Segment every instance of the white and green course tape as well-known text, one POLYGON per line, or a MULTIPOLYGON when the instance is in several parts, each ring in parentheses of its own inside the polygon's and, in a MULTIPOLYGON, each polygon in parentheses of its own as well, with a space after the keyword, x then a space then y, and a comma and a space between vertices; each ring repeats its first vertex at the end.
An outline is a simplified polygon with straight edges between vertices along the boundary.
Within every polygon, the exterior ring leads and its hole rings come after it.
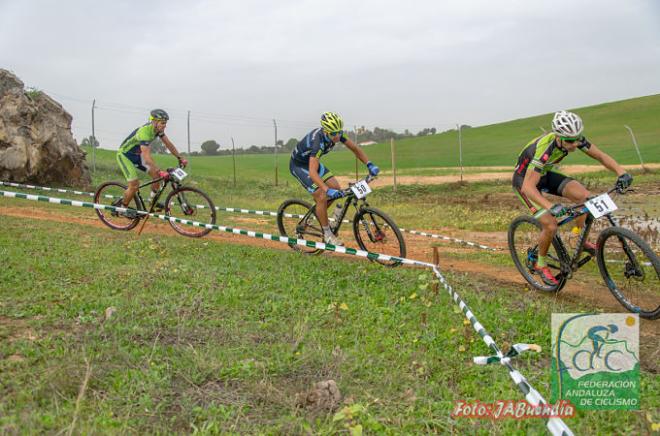
MULTIPOLYGON (((538 391, 533 388, 522 374, 512 366, 511 359, 523 352, 530 349, 538 351, 538 345, 516 344, 505 356, 501 351, 490 334, 485 329, 462 299, 449 284, 436 265, 411 259, 397 257, 339 246, 270 234, 245 230, 188 220, 164 215, 138 211, 139 214, 151 216, 163 220, 256 238, 282 242, 289 245, 294 244, 329 251, 358 256, 372 260, 396 261, 404 264, 431 268, 434 274, 464 314, 478 334, 495 355, 488 357, 475 357, 474 361, 478 364, 499 363, 506 367, 512 380, 524 395, 530 405, 536 406, 548 404, 538 391)), ((6 191, 0 191, 0 196, 74 206, 122 212, 126 212, 126 208, 72 200, 6 191)), ((569 436, 573 434, 569 427, 559 418, 548 418, 547 427, 550 433, 554 435, 569 436)))
MULTIPOLYGON (((460 244, 491 251, 500 251, 501 249, 491 247, 481 244, 447 236, 409 229, 399 228, 401 232, 437 239, 454 242, 460 244)), ((13 183, 0 181, 0 185, 28 189, 32 189, 57 192, 60 193, 73 193, 79 195, 85 195, 94 197, 94 193, 69 190, 57 188, 42 187, 38 186, 13 183)), ((215 210, 233 213, 247 214, 276 217, 278 213, 271 211, 253 210, 244 208, 224 207, 217 207, 216 205, 215 210)), ((289 218, 303 218, 304 215, 294 214, 284 214, 289 218)), ((119 197, 108 195, 103 197, 113 199, 119 197)), ((352 223, 352 220, 343 220, 342 223, 352 223)), ((197 208, 207 208, 203 205, 196 205, 197 208)), ((328 219, 334 221, 333 217, 328 219)))

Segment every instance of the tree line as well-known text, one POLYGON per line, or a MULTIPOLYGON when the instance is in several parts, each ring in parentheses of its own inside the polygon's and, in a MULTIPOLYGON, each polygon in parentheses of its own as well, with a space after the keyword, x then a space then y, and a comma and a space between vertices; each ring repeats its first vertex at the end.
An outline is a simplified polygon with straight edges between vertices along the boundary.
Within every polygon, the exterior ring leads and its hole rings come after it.
MULTIPOLYGON (((398 133, 388 129, 375 127, 373 131, 362 126, 353 131, 351 130, 345 131, 345 135, 354 140, 357 139, 358 143, 362 142, 373 141, 380 143, 388 141, 392 138, 399 139, 420 136, 435 135, 437 131, 436 127, 425 128, 414 134, 407 129, 402 133, 398 133)), ((230 155, 233 153, 232 149, 224 148, 215 140, 208 140, 201 143, 201 152, 192 152, 193 155, 230 155)), ((244 148, 239 148, 235 150, 235 154, 267 154, 275 152, 275 146, 265 146, 251 145, 250 147, 244 148)), ((291 152, 299 142, 299 138, 291 138, 285 142, 280 139, 277 143, 277 152, 291 152)), ((341 144, 337 144, 337 148, 341 148, 341 144)))
MULTIPOLYGON (((367 129, 364 125, 353 131, 345 131, 345 135, 354 140, 357 139, 358 143, 372 141, 379 143, 387 142, 391 139, 400 139, 414 137, 433 135, 438 133, 436 127, 425 128, 413 134, 406 128, 403 133, 399 133, 392 130, 376 127, 372 130, 367 129)), ((193 151, 190 155, 230 155, 235 152, 231 148, 224 148, 215 140, 206 140, 201 145, 201 151, 193 151)), ((250 147, 244 148, 236 148, 235 154, 267 154, 275 152, 275 146, 265 146, 251 145, 250 147)), ((280 139, 277 143, 277 152, 291 152, 300 140, 296 138, 291 138, 285 142, 280 139)), ((158 137, 151 143, 151 152, 159 154, 165 154, 169 153, 158 137)), ((100 147, 99 140, 90 136, 82 139, 81 145, 100 147)), ((471 128, 467 125, 463 125, 462 128, 471 128)), ((341 144, 337 144, 337 148, 341 148, 341 144)))

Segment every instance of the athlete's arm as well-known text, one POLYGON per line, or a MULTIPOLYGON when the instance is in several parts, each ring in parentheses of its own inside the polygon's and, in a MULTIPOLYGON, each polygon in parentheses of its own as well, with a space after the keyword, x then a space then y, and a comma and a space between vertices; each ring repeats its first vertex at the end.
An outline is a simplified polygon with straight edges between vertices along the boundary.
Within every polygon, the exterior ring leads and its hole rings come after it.
POLYGON ((344 143, 355 155, 358 159, 366 165, 369 160, 367 156, 351 139, 347 138, 345 142, 344 143))
POLYGON ((610 156, 593 144, 591 144, 589 148, 583 150, 587 155, 594 159, 598 161, 605 167, 616 174, 617 176, 621 176, 622 174, 626 173, 625 169, 620 165, 610 156))
POLYGON ((309 160, 309 174, 311 179, 323 192, 327 192, 329 188, 323 181, 320 176, 318 172, 320 162, 318 158, 312 156, 309 160))
POLYGON ((160 138, 163 143, 168 149, 177 159, 181 159, 181 156, 178 151, 174 144, 173 144, 165 134, 163 134, 160 138))
POLYGON ((521 192, 530 199, 530 200, 546 209, 550 209, 553 205, 549 200, 544 197, 538 189, 537 186, 540 181, 541 177, 540 173, 534 170, 534 168, 529 168, 525 175, 525 177, 521 188, 521 192))

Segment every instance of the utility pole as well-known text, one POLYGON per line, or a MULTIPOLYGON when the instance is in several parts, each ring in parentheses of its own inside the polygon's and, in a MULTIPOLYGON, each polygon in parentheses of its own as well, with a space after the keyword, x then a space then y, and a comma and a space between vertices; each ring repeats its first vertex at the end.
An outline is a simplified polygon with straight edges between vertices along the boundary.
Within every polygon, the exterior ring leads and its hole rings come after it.
MULTIPOLYGON (((355 157, 355 179, 357 182, 358 178, 358 159, 356 155, 355 157)), ((357 131, 357 126, 354 125, 354 141, 356 146, 358 146, 357 131)))
POLYGON ((191 112, 192 111, 188 110, 187 115, 187 138, 188 152, 189 157, 191 153, 190 142, 190 116, 191 112))
POLYGON ((277 151, 277 126, 276 121, 277 120, 273 119, 275 141, 274 146, 275 167, 275 186, 278 186, 278 172, 277 151))
POLYGON ((231 139, 232 143, 232 147, 233 167, 233 175, 234 187, 236 187, 236 167, 235 152, 235 148, 234 139, 232 135, 231 139))
POLYGON ((624 125, 624 127, 628 130, 630 134, 637 153, 639 158, 642 169, 643 170, 645 171, 644 164, 638 146, 636 139, 632 130, 628 125, 624 125))
POLYGON ((92 155, 93 173, 95 173, 95 148, 96 143, 95 132, 95 99, 93 100, 92 109, 92 142, 91 147, 92 145, 92 155))
POLYGON ((459 154, 460 174, 460 181, 463 182, 463 173, 462 152, 462 144, 461 127, 463 127, 459 124, 457 124, 458 137, 459 143, 459 154))

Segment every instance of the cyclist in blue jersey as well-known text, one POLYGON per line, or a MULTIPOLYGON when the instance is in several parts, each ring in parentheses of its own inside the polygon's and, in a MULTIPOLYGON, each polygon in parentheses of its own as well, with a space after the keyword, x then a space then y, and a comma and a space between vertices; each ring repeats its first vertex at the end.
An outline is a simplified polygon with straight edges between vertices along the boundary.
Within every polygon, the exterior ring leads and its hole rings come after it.
MULTIPOLYGON (((150 121, 132 132, 121 144, 117 153, 116 158, 118 164, 127 181, 128 186, 124 193, 123 198, 114 203, 115 206, 127 207, 139 187, 138 175, 136 169, 147 172, 153 178, 168 177, 168 173, 160 170, 154 161, 150 151, 150 144, 158 137, 174 156, 178 159, 181 166, 185 167, 188 162, 178 151, 175 146, 164 133, 170 115, 162 109, 155 109, 150 112, 150 121)), ((133 219, 136 215, 136 210, 130 209, 124 215, 133 219)), ((152 184, 152 194, 159 189, 159 184, 152 184)))
POLYGON ((341 142, 354 153, 356 157, 366 165, 370 175, 374 176, 379 173, 379 168, 370 161, 367 156, 354 142, 344 135, 342 118, 337 113, 326 112, 321 115, 321 127, 311 131, 299 142, 292 152, 290 162, 290 172, 312 195, 316 204, 316 213, 323 230, 325 243, 336 245, 343 245, 341 239, 330 230, 327 210, 328 204, 344 195, 337 180, 327 167, 320 163, 320 158, 332 150, 336 143, 341 142))
MULTIPOLYGON (((539 222, 542 227, 538 248, 538 258, 534 267, 535 271, 548 286, 559 284, 546 264, 546 256, 552 240, 557 230, 557 219, 566 213, 566 208, 560 203, 553 204, 543 196, 542 192, 567 198, 575 203, 584 203, 590 195, 589 191, 579 182, 552 168, 570 153, 578 149, 599 162, 608 169, 617 174, 617 187, 626 188, 632 184, 632 176, 610 156, 588 141, 583 135, 583 122, 579 116, 570 112, 560 111, 555 113, 552 123, 552 132, 537 138, 528 143, 519 155, 512 182, 515 191, 521 200, 539 222), (533 171, 527 171, 531 167, 533 171)), ((596 245, 586 240, 583 245, 584 250, 595 255, 596 245)), ((583 228, 586 214, 576 219, 576 226, 583 228)))

